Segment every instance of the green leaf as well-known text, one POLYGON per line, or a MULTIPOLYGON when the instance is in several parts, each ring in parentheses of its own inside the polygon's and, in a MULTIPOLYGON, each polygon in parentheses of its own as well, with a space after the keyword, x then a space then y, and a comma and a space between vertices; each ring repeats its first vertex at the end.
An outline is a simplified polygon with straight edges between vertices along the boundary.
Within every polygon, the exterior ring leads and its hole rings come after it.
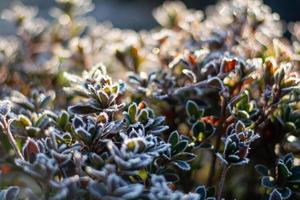
POLYGON ((289 176, 288 182, 292 184, 295 184, 300 185, 300 174, 293 174, 290 178, 289 176))
MULTIPOLYGON (((207 195, 205 196, 210 197, 215 196, 216 190, 215 192, 215 187, 207 187, 206 190, 207 195)), ((210 199, 206 199, 209 200, 216 200, 213 198, 208 198, 210 199)))
POLYGON ((246 119, 250 118, 250 115, 248 114, 249 113, 244 110, 238 110, 237 117, 240 118, 244 119, 245 117, 246 119))
POLYGON ((118 94, 119 92, 119 85, 115 85, 111 87, 111 91, 115 94, 118 94))
POLYGON ((236 144, 237 143, 232 142, 228 142, 226 146, 225 147, 225 153, 227 154, 234 153, 235 152, 237 147, 236 144))
POLYGON ((292 122, 285 122, 285 127, 286 127, 288 131, 292 131, 297 130, 297 129, 296 125, 292 122))
POLYGON ((200 121, 199 121, 195 123, 194 122, 192 129, 193 136, 199 141, 204 141, 202 140, 206 139, 205 130, 205 123, 200 121))
POLYGON ((163 174, 166 180, 170 182, 178 182, 180 179, 178 175, 174 172, 175 173, 167 172, 163 172, 163 174))
POLYGON ((37 127, 26 127, 26 129, 28 136, 33 137, 37 137, 40 133, 41 129, 37 127))
POLYGON ((147 170, 143 169, 141 169, 140 171, 139 169, 138 176, 144 181, 146 181, 148 177, 148 173, 147 170))
POLYGON ((86 125, 82 119, 83 118, 81 118, 77 116, 75 116, 72 123, 73 127, 76 129, 80 127, 85 127, 86 125))
POLYGON ((279 190, 274 189, 270 195, 269 200, 283 200, 282 195, 277 191, 279 190))
POLYGON ((31 110, 29 111, 34 111, 35 109, 34 103, 33 105, 30 101, 26 100, 28 99, 19 98, 18 99, 14 99, 14 103, 15 103, 26 109, 31 110))
POLYGON ((205 186, 198 186, 195 190, 196 193, 200 195, 200 199, 198 200, 205 200, 206 198, 206 194, 207 196, 205 186))
POLYGON ((68 122, 69 120, 69 115, 66 111, 62 111, 58 120, 58 123, 59 127, 64 128, 68 122))
POLYGON ((147 110, 145 109, 143 109, 138 116, 138 121, 143 122, 147 122, 149 119, 149 114, 147 110))
POLYGON ((277 166, 278 168, 278 170, 279 176, 288 177, 292 175, 292 174, 285 164, 281 161, 279 161, 277 166))
POLYGON ((210 124, 206 124, 205 135, 206 138, 204 139, 207 139, 211 137, 214 133, 215 132, 215 128, 210 124))
POLYGON ((175 155, 179 153, 184 151, 187 147, 188 143, 188 141, 184 140, 181 141, 175 145, 173 149, 172 150, 172 155, 175 155))
POLYGON ((262 176, 261 183, 261 184, 263 187, 271 189, 274 188, 274 182, 273 184, 274 180, 273 177, 268 176, 264 176, 263 178, 262 176))
POLYGON ((84 141, 88 143, 91 142, 92 138, 92 135, 88 132, 82 128, 81 127, 75 130, 76 133, 79 137, 80 138, 84 141))
POLYGON ((281 82, 284 77, 285 73, 284 69, 280 68, 282 69, 277 70, 274 75, 274 80, 279 86, 281 82))
POLYGON ((98 99, 101 104, 102 105, 103 105, 107 106, 109 103, 109 98, 108 94, 101 90, 99 90, 97 96, 98 94, 98 99))
POLYGON ((241 159, 239 156, 235 155, 228 155, 227 161, 232 162, 230 163, 235 163, 240 161, 241 159))
POLYGON ((77 104, 79 105, 72 106, 68 108, 68 111, 72 113, 81 114, 88 114, 95 113, 99 111, 99 109, 89 104, 84 105, 82 104, 77 104))
POLYGON ((256 171, 261 175, 264 176, 268 176, 268 170, 266 166, 259 164, 255 166, 256 171))
POLYGON ((179 169, 187 171, 190 170, 191 167, 190 166, 187 162, 178 160, 172 162, 179 168, 179 169))
POLYGON ((292 192, 291 189, 287 188, 289 187, 285 187, 283 188, 279 188, 277 189, 280 194, 281 194, 282 198, 283 199, 287 199, 291 196, 292 192))
POLYGON ((179 140, 179 133, 177 131, 173 131, 170 135, 168 139, 168 143, 170 143, 173 148, 178 142, 179 140))
POLYGON ((194 160, 196 157, 196 155, 191 153, 186 152, 182 152, 182 153, 177 154, 171 159, 176 160, 181 160, 189 162, 190 161, 194 160))
POLYGON ((236 103, 236 107, 241 110, 248 110, 249 106, 248 104, 249 102, 249 92, 246 90, 245 90, 241 97, 240 97, 238 102, 236 103))
POLYGON ((129 107, 128 109, 128 113, 132 123, 135 122, 136 117, 137 113, 137 107, 136 103, 132 103, 129 107))
POLYGON ((283 159, 285 164, 288 169, 291 169, 293 165, 294 157, 292 153, 289 153, 285 155, 283 159))
POLYGON ((245 130, 245 126, 243 122, 242 121, 238 121, 235 126, 236 133, 239 133, 244 131, 245 130))
POLYGON ((39 102, 40 105, 39 106, 40 108, 44 108, 49 105, 52 100, 54 99, 55 95, 53 94, 51 95, 49 95, 42 99, 40 103, 39 102))
POLYGON ((213 149, 214 148, 212 144, 203 142, 202 143, 196 146, 197 147, 207 149, 213 149))
POLYGON ((35 126, 41 129, 43 129, 47 127, 52 121, 52 119, 45 115, 41 115, 43 116, 40 116, 35 124, 35 126))
POLYGON ((203 109, 200 110, 197 104, 193 101, 189 100, 187 103, 186 107, 186 111, 189 117, 195 119, 199 119, 197 118, 202 117, 204 112, 203 109))
POLYGON ((24 115, 20 115, 18 116, 18 120, 24 127, 31 126, 32 126, 32 124, 29 118, 24 115))

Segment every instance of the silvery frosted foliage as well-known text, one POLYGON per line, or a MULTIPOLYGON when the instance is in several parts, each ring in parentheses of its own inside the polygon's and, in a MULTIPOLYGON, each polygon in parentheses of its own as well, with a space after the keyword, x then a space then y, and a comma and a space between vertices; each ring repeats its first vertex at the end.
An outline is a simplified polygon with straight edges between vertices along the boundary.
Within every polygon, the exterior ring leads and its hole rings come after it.
POLYGON ((39 17, 38 8, 30 7, 19 3, 3 10, 0 16, 15 25, 16 31, 12 36, 0 37, 0 199, 79 199, 115 200, 128 199, 154 200, 159 199, 198 200, 245 199, 300 199, 299 183, 300 119, 300 83, 299 79, 300 59, 300 27, 298 22, 288 25, 292 38, 286 38, 280 17, 259 0, 239 0, 221 1, 203 11, 190 9, 178 1, 167 1, 152 13, 160 25, 150 30, 136 31, 116 28, 109 22, 102 23, 87 14, 95 7, 91 0, 56 0, 56 7, 49 10, 50 18, 43 19, 39 17), (262 176, 260 185, 254 167, 262 176))
POLYGON ((108 121, 108 117, 106 113, 100 113, 100 114, 97 119, 94 118, 90 116, 84 117, 75 116, 73 119, 72 126, 74 130, 74 133, 77 138, 82 141, 82 145, 86 148, 89 149, 94 148, 98 148, 99 145, 104 144, 104 140, 109 138, 117 134, 121 129, 121 121, 108 121), (102 120, 104 121, 99 121, 102 120))
POLYGON ((13 91, 10 99, 14 104, 16 108, 16 109, 20 110, 22 114, 29 114, 28 111, 33 112, 38 112, 46 110, 46 109, 51 107, 51 102, 52 104, 56 96, 54 91, 47 91, 44 89, 33 89, 28 96, 26 96, 19 92, 15 91, 13 91))
POLYGON ((166 130, 168 129, 168 126, 164 125, 164 123, 165 117, 161 116, 155 116, 155 114, 153 110, 146 106, 145 102, 140 102, 139 104, 133 103, 128 107, 128 111, 123 113, 124 117, 124 122, 128 127, 129 129, 139 127, 141 124, 143 128, 144 126, 144 130, 146 134, 160 135, 161 134, 166 130))
POLYGON ((146 145, 146 149, 145 151, 150 155, 154 156, 158 156, 158 155, 163 153, 164 152, 169 149, 170 144, 167 143, 159 137, 151 135, 146 135, 148 136, 145 136, 146 145))
POLYGON ((217 198, 213 197, 212 197, 208 194, 211 193, 208 188, 205 188, 205 186, 199 186, 195 189, 195 193, 197 193, 200 197, 197 199, 202 200, 214 200, 217 198))
POLYGON ((117 98, 121 95, 124 86, 122 82, 117 83, 113 83, 110 77, 106 73, 105 68, 101 65, 96 65, 91 71, 87 72, 87 71, 83 72, 83 78, 74 75, 66 74, 66 78, 71 82, 71 87, 66 88, 66 92, 82 96, 88 98, 87 102, 82 103, 69 107, 69 111, 74 113, 81 114, 97 113, 102 112, 106 112, 110 113, 115 112, 121 109, 125 105, 117 102, 117 98))
MULTIPOLYGON (((144 129, 142 125, 140 127, 133 129, 128 133, 128 131, 126 132, 121 132, 120 135, 124 141, 124 143, 131 143, 130 145, 137 142, 141 145, 143 143, 142 151, 153 157, 156 157, 162 153, 168 150, 170 146, 170 144, 166 142, 160 137, 156 136, 158 135, 147 134, 144 129), (143 140, 143 142, 140 141, 143 140)), ((134 145, 134 148, 134 149, 139 148, 137 149, 142 148, 138 145, 134 145)))
POLYGON ((247 129, 244 124, 240 121, 228 128, 228 130, 227 135, 224 142, 224 149, 223 154, 217 154, 218 158, 226 165, 241 165, 246 164, 249 162, 249 158, 247 158, 247 157, 249 153, 251 143, 255 140, 259 138, 259 135, 255 134, 252 130, 247 130, 247 129))
POLYGON ((10 99, 13 103, 13 110, 19 115, 15 121, 17 125, 23 127, 23 131, 29 136, 39 136, 40 134, 39 132, 46 130, 50 125, 54 125, 60 119, 55 113, 49 110, 55 98, 55 91, 47 91, 43 89, 34 89, 27 97, 21 93, 16 91, 13 91, 10 99))
POLYGON ((122 178, 115 173, 115 171, 114 167, 110 165, 106 165, 103 170, 100 171, 92 169, 87 169, 87 171, 91 176, 95 176, 96 177, 96 181, 90 181, 88 185, 88 189, 93 197, 97 199, 105 199, 109 200, 114 199, 138 199, 142 194, 144 187, 142 184, 138 184, 138 183, 131 184, 122 179, 122 178))
POLYGON ((38 153, 34 162, 25 162, 21 160, 17 160, 16 163, 19 166, 23 168, 24 172, 29 174, 30 176, 34 177, 41 187, 41 189, 45 191, 44 194, 39 194, 40 198, 35 195, 35 198, 55 199, 75 198, 77 194, 83 193, 79 191, 75 191, 72 193, 69 191, 77 187, 80 183, 79 176, 67 177, 59 182, 53 178, 58 171, 58 167, 54 159, 49 158, 42 154, 38 153))
POLYGON ((181 193, 183 192, 174 191, 169 187, 168 183, 163 176, 152 175, 151 180, 151 188, 150 188, 148 196, 149 200, 164 200, 168 199, 175 200, 212 200, 215 198, 207 197, 206 188, 202 186, 196 188, 195 192, 192 192, 187 194, 181 193))
POLYGON ((184 197, 183 193, 176 191, 175 192, 171 190, 168 186, 166 181, 163 176, 159 176, 153 175, 151 178, 152 187, 151 188, 149 194, 149 199, 153 200, 155 199, 162 200, 166 199, 179 200, 184 198, 183 195, 184 197))
POLYGON ((195 159, 196 155, 191 152, 190 151, 188 147, 189 141, 181 136, 179 134, 176 130, 169 135, 168 142, 170 144, 170 148, 167 149, 166 153, 163 154, 155 160, 155 165, 157 168, 157 172, 164 172, 165 169, 170 165, 170 166, 178 168, 180 170, 187 171, 191 169, 190 163, 189 162, 193 161, 195 159))
POLYGON ((188 117, 188 123, 192 126, 191 130, 192 134, 192 138, 196 146, 202 147, 206 147, 210 148, 210 144, 206 142, 213 134, 215 130, 215 129, 210 123, 206 123, 201 120, 204 116, 204 112, 205 112, 204 108, 200 108, 196 103, 196 102, 189 100, 186 105, 186 110, 188 117))
POLYGON ((37 152, 37 153, 36 157, 32 163, 21 160, 17 160, 17 165, 18 165, 24 169, 24 171, 37 178, 37 179, 44 180, 51 180, 58 169, 58 167, 54 159, 49 158, 45 155, 41 153, 37 152))
POLYGON ((295 166, 294 163, 294 157, 292 154, 288 154, 278 160, 275 173, 274 176, 272 175, 266 166, 262 165, 256 165, 256 171, 262 176, 261 181, 261 185, 265 188, 267 188, 271 190, 270 197, 269 199, 276 198, 273 196, 279 196, 278 199, 285 199, 296 198, 299 188, 300 181, 299 180, 300 169, 299 166, 295 166))
POLYGON ((6 199, 4 200, 9 199, 16 200, 18 196, 20 191, 18 187, 12 186, 8 188, 3 190, 0 190, 0 198, 2 199, 6 199))
POLYGON ((150 165, 153 159, 153 157, 143 152, 145 145, 143 139, 144 138, 131 138, 133 139, 128 139, 124 141, 120 149, 111 142, 108 143, 108 148, 112 157, 119 168, 125 172, 123 173, 127 173, 132 174, 137 173, 138 170, 145 168, 150 165))
POLYGON ((61 182, 57 182, 54 178, 55 175, 58 171, 58 166, 55 160, 46 156, 45 154, 41 153, 37 153, 36 156, 35 160, 31 162, 29 161, 25 161, 20 159, 16 161, 16 165, 20 167, 24 170, 24 172, 29 174, 31 177, 35 178, 37 182, 39 182, 43 190, 47 191, 47 192, 43 194, 47 196, 42 198, 56 199, 63 199, 67 197, 68 191, 67 186, 78 180, 73 180, 69 181, 68 178, 67 178, 61 182), (49 198, 49 193, 53 194, 49 198))
POLYGON ((168 73, 163 71, 155 71, 147 75, 143 73, 139 75, 130 75, 129 78, 129 83, 134 86, 133 87, 134 92, 137 92, 143 95, 150 96, 152 96, 156 98, 160 98, 169 93, 168 92, 168 91, 175 87, 176 83, 175 81, 175 77, 168 73))

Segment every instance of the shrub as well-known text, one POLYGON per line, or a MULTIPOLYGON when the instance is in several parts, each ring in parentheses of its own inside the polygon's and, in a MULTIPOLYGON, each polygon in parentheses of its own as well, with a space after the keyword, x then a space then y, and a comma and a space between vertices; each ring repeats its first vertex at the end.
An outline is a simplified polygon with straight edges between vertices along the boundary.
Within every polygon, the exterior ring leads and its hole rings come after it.
POLYGON ((123 199, 178 200, 263 199, 300 199, 299 133, 300 123, 299 84, 300 26, 296 23, 290 25, 291 38, 284 38, 283 24, 277 15, 259 0, 236 0, 220 2, 204 12, 188 9, 180 2, 174 1, 166 2, 152 13, 161 27, 148 31, 119 30, 106 23, 99 23, 85 15, 94 8, 91 0, 56 0, 58 6, 50 10, 51 20, 40 18, 36 8, 15 4, 2 12, 2 17, 15 25, 17 35, 1 38, 0 86, 0 159, 0 199, 95 199, 112 200, 123 199))

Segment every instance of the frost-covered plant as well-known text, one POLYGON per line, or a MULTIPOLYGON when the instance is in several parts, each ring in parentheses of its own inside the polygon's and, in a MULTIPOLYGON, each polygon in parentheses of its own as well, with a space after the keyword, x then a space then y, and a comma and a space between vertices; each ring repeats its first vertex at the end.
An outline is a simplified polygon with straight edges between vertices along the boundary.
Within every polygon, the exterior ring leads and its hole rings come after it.
POLYGON ((277 162, 277 165, 275 169, 275 177, 271 176, 267 167, 259 164, 255 166, 256 169, 259 174, 262 175, 261 182, 262 186, 266 188, 271 190, 270 196, 269 199, 273 199, 276 195, 281 197, 279 198, 284 199, 288 199, 293 195, 298 192, 300 184, 299 178, 300 170, 299 166, 294 166, 294 157, 292 154, 288 154, 283 157, 284 158, 279 158, 277 162))
POLYGON ((161 26, 149 31, 120 30, 106 23, 99 23, 86 16, 94 7, 91 0, 56 0, 57 7, 50 10, 51 20, 39 18, 38 9, 18 3, 3 11, 1 16, 16 26, 15 36, 0 37, 0 199, 42 199, 161 200, 166 199, 179 200, 264 199, 300 199, 299 177, 300 127, 300 97, 299 64, 300 46, 299 23, 288 26, 292 36, 290 40, 283 36, 283 26, 278 15, 259 0, 241 0, 221 1, 204 12, 189 9, 179 1, 166 2, 152 13, 161 26))

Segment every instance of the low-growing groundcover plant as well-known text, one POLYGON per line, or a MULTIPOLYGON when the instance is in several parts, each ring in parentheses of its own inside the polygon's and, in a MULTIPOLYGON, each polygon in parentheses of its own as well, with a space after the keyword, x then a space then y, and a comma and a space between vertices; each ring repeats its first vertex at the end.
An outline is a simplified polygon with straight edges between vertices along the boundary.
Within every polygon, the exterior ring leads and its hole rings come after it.
POLYGON ((291 38, 283 37, 285 28, 279 16, 258 0, 240 0, 222 1, 203 12, 186 8, 180 1, 168 1, 152 13, 161 26, 147 31, 120 30, 107 23, 99 23, 86 14, 94 8, 91 0, 56 0, 57 7, 51 9, 47 20, 40 17, 36 8, 17 3, 2 12, 1 16, 15 25, 15 35, 0 37, 0 199, 6 200, 21 199, 36 199, 167 200, 260 199, 273 200, 300 199, 300 106, 299 99, 300 23, 294 23, 287 26, 291 38))

